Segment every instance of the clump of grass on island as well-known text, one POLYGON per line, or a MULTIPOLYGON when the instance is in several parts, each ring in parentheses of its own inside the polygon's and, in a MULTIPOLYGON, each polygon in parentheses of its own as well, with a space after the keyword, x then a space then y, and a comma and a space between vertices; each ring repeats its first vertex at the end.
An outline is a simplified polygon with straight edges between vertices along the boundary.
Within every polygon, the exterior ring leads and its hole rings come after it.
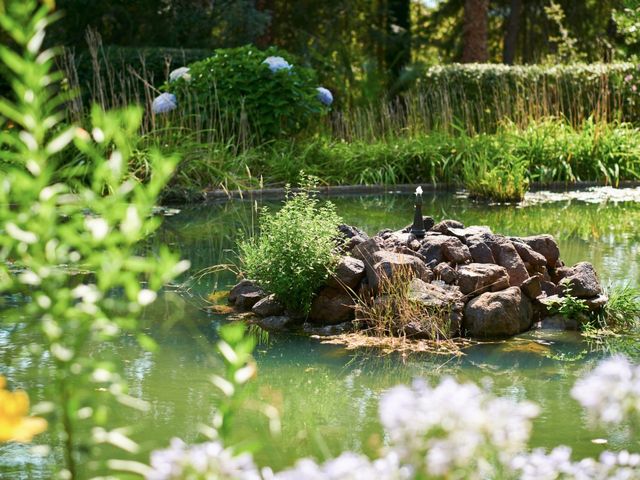
POLYGON ((357 298, 356 313, 356 322, 359 330, 371 336, 382 337, 410 337, 414 331, 420 331, 421 337, 433 340, 442 340, 451 338, 452 332, 449 310, 427 305, 413 298, 411 290, 411 282, 415 275, 410 269, 399 268, 391 278, 383 276, 379 286, 379 292, 374 296, 361 295, 357 298))

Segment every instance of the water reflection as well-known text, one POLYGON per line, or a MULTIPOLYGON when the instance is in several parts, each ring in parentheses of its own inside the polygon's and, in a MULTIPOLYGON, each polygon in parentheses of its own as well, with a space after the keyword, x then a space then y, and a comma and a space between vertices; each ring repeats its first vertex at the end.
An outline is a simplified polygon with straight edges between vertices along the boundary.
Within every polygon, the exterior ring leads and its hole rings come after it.
MULTIPOLYGON (((240 415, 234 434, 237 440, 258 439, 264 447, 257 454, 257 461, 279 468, 290 464, 295 457, 313 455, 320 459, 348 448, 373 455, 385 441, 376 420, 378 396, 389 387, 421 376, 435 381, 446 375, 474 382, 491 383, 494 391, 518 400, 529 399, 543 407, 535 426, 532 445, 549 447, 561 443, 571 445, 578 456, 595 455, 606 448, 621 448, 631 444, 625 429, 604 432, 590 430, 578 404, 569 397, 573 382, 607 351, 596 351, 576 333, 532 332, 514 341, 480 344, 466 349, 463 357, 379 355, 378 351, 350 351, 301 336, 274 334, 262 339, 256 351, 258 378, 250 384, 249 399, 276 405, 282 417, 282 434, 273 438, 268 432, 268 420, 250 404, 240 415), (598 437, 609 438, 609 446, 595 445, 591 440, 598 437)), ((217 393, 210 383, 210 376, 222 368, 214 349, 218 328, 224 317, 203 311, 202 298, 217 288, 225 288, 236 280, 231 272, 220 272, 191 283, 190 293, 168 291, 142 315, 144 328, 162 347, 155 355, 138 348, 134 338, 123 336, 116 344, 87 346, 97 353, 110 351, 123 361, 131 395, 147 400, 152 407, 145 413, 119 408, 112 419, 114 425, 130 425, 143 450, 136 458, 146 461, 149 451, 166 443, 175 435, 191 443, 202 439, 198 426, 211 424, 217 393)), ((593 263, 605 282, 640 284, 640 208, 638 204, 599 205, 568 202, 522 208, 473 204, 452 195, 435 195, 425 200, 424 211, 437 219, 456 218, 467 224, 482 224, 507 235, 553 234, 559 241, 562 255, 568 265, 584 259, 593 263)), ((256 213, 253 203, 237 201, 217 205, 183 208, 180 214, 167 219, 151 244, 169 244, 192 262, 194 272, 217 263, 235 262, 234 247, 239 236, 256 230, 256 213)), ((360 226, 371 234, 387 227, 396 229, 411 222, 412 195, 389 195, 336 198, 337 209, 347 223, 360 226)), ((0 447, 0 472, 14 478, 48 478, 44 462, 30 453, 29 447, 5 446, 0 447)), ((47 367, 48 359, 44 357, 38 363, 12 358, 7 332, 0 328, 0 354, 12 361, 7 374, 29 388, 35 400, 43 396, 43 387, 39 383, 39 370, 47 367)), ((11 339, 28 345, 36 340, 18 334, 11 339)), ((639 354, 636 339, 630 339, 631 353, 639 354)), ((105 457, 114 452, 104 449, 105 457)))

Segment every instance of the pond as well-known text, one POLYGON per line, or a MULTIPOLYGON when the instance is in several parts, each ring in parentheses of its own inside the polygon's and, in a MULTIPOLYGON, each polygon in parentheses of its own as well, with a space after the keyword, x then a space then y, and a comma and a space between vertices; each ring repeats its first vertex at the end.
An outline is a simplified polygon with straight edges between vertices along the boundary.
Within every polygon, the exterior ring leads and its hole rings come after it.
MULTIPOLYGON (((425 355, 382 355, 376 350, 352 351, 311 338, 288 334, 262 334, 255 353, 259 375, 249 386, 248 403, 237 420, 234 436, 239 441, 257 441, 260 447, 255 454, 258 463, 281 469, 303 455, 323 459, 347 449, 373 454, 385 442, 377 420, 377 401, 382 391, 399 383, 408 383, 417 376, 434 381, 448 374, 462 380, 490 383, 495 393, 521 400, 526 398, 541 405, 541 413, 534 424, 532 446, 552 447, 562 443, 572 447, 576 458, 598 455, 603 449, 635 448, 625 428, 604 431, 591 429, 579 405, 569 396, 572 385, 600 358, 610 354, 611 348, 621 348, 638 360, 640 353, 636 338, 622 339, 613 346, 591 344, 575 332, 536 331, 505 342, 485 343, 467 348, 461 357, 425 355), (276 406, 281 416, 281 433, 270 434, 268 420, 261 411, 264 402, 276 406), (592 441, 604 437, 608 445, 592 441)), ((145 461, 151 449, 165 446, 174 435, 190 442, 202 441, 201 425, 210 425, 218 395, 209 378, 223 366, 214 349, 218 327, 226 318, 206 311, 204 298, 213 291, 229 288, 235 280, 231 272, 189 278, 184 287, 169 288, 144 315, 145 330, 160 343, 160 351, 154 354, 143 351, 132 338, 124 337, 112 347, 127 366, 125 374, 133 395, 147 400, 152 407, 146 414, 122 407, 111 420, 113 426, 130 425, 131 436, 141 443, 138 459, 145 461)), ((426 195, 423 211, 436 219, 455 218, 468 225, 488 225, 497 233, 510 235, 553 234, 559 242, 562 259, 569 265, 583 260, 593 262, 603 283, 640 285, 640 203, 627 202, 594 204, 571 200, 522 207, 475 204, 450 193, 426 195)), ((192 261, 192 274, 211 265, 235 261, 234 246, 238 237, 256 230, 256 200, 247 199, 212 205, 182 208, 178 214, 168 217, 152 242, 167 244, 192 261)), ((412 221, 412 196, 390 193, 385 195, 344 197, 332 199, 346 223, 359 226, 371 234, 383 228, 399 228, 412 221)), ((8 445, 0 447, 0 478, 48 478, 48 459, 39 459, 30 446, 8 445)), ((48 366, 16 361, 9 372, 9 377, 22 380, 36 402, 43 389, 37 371, 48 366)), ((12 351, 5 336, 0 336, 0 354, 12 351)), ((105 448, 99 454, 125 456, 105 448)), ((37 440, 47 442, 46 433, 37 440)))

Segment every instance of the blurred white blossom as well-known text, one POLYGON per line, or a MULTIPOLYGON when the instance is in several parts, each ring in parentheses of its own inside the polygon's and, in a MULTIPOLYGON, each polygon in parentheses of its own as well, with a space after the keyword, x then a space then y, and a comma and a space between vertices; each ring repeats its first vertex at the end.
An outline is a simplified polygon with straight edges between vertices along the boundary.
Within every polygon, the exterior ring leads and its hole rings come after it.
POLYGON ((428 475, 445 476, 456 470, 468 471, 468 478, 483 478, 491 474, 491 464, 484 460, 495 456, 504 464, 524 448, 530 435, 531 421, 538 413, 538 407, 528 402, 519 403, 507 398, 496 398, 473 384, 460 384, 448 377, 434 388, 421 381, 416 381, 411 388, 404 386, 395 387, 383 395, 380 402, 380 418, 391 443, 391 449, 397 453, 403 462, 408 462, 428 475))
POLYGON ((554 448, 548 455, 543 449, 536 449, 531 453, 517 456, 513 461, 511 466, 516 477, 521 480, 545 480, 568 479, 591 480, 605 480, 612 479, 623 480, 640 479, 640 455, 624 451, 615 453, 606 451, 601 454, 599 460, 588 458, 575 462, 571 462, 571 448, 564 446, 554 448))
POLYGON ((414 478, 410 467, 400 465, 398 457, 394 453, 373 461, 369 460, 366 456, 350 452, 346 452, 341 455, 320 465, 310 459, 302 459, 297 462, 294 468, 280 472, 272 476, 267 474, 264 476, 265 480, 373 480, 402 480, 414 478))
POLYGON ((633 365, 625 356, 616 356, 602 362, 589 374, 577 382, 570 393, 587 411, 594 421, 606 424, 616 424, 640 416, 640 365, 633 365))
POLYGON ((177 438, 173 438, 168 449, 154 451, 151 455, 151 469, 146 475, 146 480, 181 480, 185 479, 196 480, 260 480, 261 478, 250 454, 234 455, 230 449, 225 449, 220 442, 210 442, 189 446, 177 438))

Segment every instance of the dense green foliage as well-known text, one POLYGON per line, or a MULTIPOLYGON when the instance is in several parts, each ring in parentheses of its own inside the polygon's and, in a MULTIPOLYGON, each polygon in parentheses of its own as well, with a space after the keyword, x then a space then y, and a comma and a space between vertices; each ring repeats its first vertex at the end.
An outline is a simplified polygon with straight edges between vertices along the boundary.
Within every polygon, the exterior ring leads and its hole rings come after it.
POLYGON ((337 259, 335 251, 338 232, 337 227, 342 222, 331 202, 320 204, 313 191, 313 186, 309 184, 296 193, 289 192, 283 207, 273 215, 265 208, 260 214, 260 235, 246 240, 240 244, 240 256, 244 273, 247 277, 255 280, 269 292, 275 294, 276 298, 292 313, 308 314, 314 294, 331 273, 337 259))
MULTIPOLYGON (((638 129, 627 124, 597 124, 587 122, 579 128, 574 128, 564 122, 550 121, 534 123, 523 129, 512 124, 503 126, 494 134, 470 135, 462 131, 450 133, 436 132, 421 135, 399 136, 377 140, 333 141, 326 137, 279 142, 239 151, 231 144, 214 143, 205 146, 194 138, 170 145, 183 151, 184 158, 169 188, 177 195, 189 192, 200 192, 209 188, 257 187, 261 184, 271 185, 295 182, 301 169, 332 185, 348 184, 443 183, 465 185, 496 183, 496 188, 517 192, 528 182, 557 182, 596 181, 616 186, 620 181, 640 179, 640 137, 638 129), (254 175, 250 178, 247 169, 254 175)), ((146 146, 140 145, 141 156, 136 159, 136 165, 144 165, 146 146)))
POLYGON ((248 134, 266 140, 296 133, 305 127, 314 116, 318 117, 324 110, 322 103, 317 98, 315 75, 313 71, 298 64, 285 52, 274 47, 262 51, 250 45, 231 49, 220 49, 212 56, 204 60, 190 64, 189 77, 183 77, 166 87, 177 95, 181 115, 195 115, 207 118, 212 125, 220 125, 223 130, 248 134), (274 57, 288 62, 289 68, 271 69, 265 61, 274 57))

